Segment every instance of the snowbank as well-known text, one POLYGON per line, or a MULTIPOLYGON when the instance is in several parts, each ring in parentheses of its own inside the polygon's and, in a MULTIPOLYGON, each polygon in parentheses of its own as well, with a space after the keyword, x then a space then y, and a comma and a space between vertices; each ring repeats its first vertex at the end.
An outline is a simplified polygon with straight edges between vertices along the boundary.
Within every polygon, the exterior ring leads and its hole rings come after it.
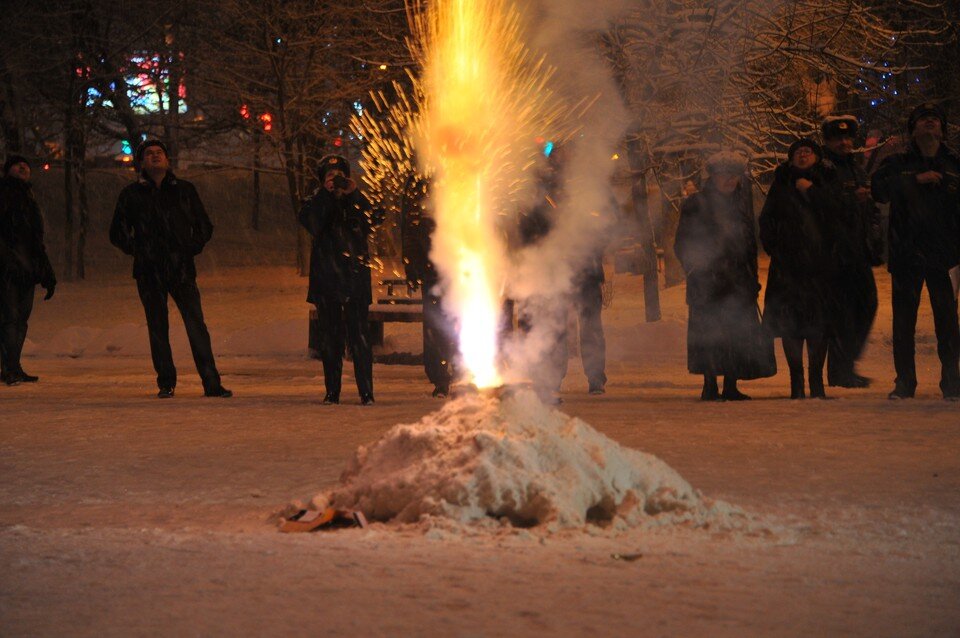
POLYGON ((707 518, 716 506, 707 502, 680 475, 656 457, 623 447, 581 421, 544 406, 530 390, 521 390, 501 400, 475 395, 460 397, 414 424, 395 426, 373 445, 361 447, 342 475, 339 486, 314 498, 314 506, 360 510, 371 520, 413 523, 428 517, 444 517, 464 524, 497 518, 522 528, 545 524, 549 530, 578 527, 591 523, 621 527, 635 526, 667 514, 685 520, 707 518))

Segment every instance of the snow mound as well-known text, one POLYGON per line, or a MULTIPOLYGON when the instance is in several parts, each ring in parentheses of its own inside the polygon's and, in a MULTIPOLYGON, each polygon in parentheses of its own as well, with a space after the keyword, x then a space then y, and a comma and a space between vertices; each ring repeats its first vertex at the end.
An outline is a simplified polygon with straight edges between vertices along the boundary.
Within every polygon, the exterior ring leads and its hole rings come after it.
POLYGON ((581 527, 588 523, 630 528, 667 515, 698 519, 708 514, 712 507, 680 475, 656 457, 621 446, 581 421, 543 405, 532 391, 521 390, 501 400, 476 394, 449 401, 445 407, 413 424, 395 426, 377 442, 359 449, 345 470, 337 487, 314 498, 314 506, 361 510, 370 520, 414 523, 434 516, 470 524, 493 518, 521 528, 547 524, 548 530, 581 527))

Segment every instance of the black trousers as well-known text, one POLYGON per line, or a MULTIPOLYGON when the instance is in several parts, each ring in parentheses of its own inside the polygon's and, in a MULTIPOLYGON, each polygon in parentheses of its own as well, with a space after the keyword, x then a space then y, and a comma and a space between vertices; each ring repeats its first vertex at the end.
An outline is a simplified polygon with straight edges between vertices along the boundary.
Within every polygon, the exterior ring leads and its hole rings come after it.
POLYGON ((601 319, 602 299, 602 284, 596 283, 583 285, 578 292, 575 303, 578 314, 581 357, 584 371, 590 387, 603 387, 607 380, 605 373, 605 338, 601 319))
POLYGON ((186 330, 194 361, 205 391, 213 391, 220 387, 221 381, 215 363, 209 333, 204 321, 199 290, 194 280, 173 284, 166 284, 146 278, 138 279, 138 291, 146 316, 152 360, 157 374, 157 383, 159 388, 175 388, 177 380, 177 372, 173 360, 169 337, 168 297, 173 299, 180 313, 186 330))
POLYGON ((349 347, 352 355, 357 386, 360 396, 373 396, 373 358, 368 317, 369 305, 366 301, 360 301, 351 298, 341 299, 332 297, 321 297, 317 307, 318 318, 320 323, 320 351, 323 367, 326 393, 339 396, 341 391, 341 382, 345 345, 349 347))
POLYGON ((892 273, 893 337, 894 362, 897 376, 896 383, 898 388, 913 393, 917 384, 915 361, 915 332, 922 287, 926 283, 933 314, 938 354, 941 364, 940 388, 945 396, 960 396, 960 327, 958 323, 958 307, 948 270, 917 270, 892 273))
POLYGON ((0 363, 3 373, 13 373, 22 371, 20 359, 27 332, 29 318, 31 314, 34 300, 35 284, 0 279, 0 363))
POLYGON ((527 334, 527 339, 549 339, 551 343, 538 343, 533 346, 542 353, 540 361, 534 362, 529 373, 536 388, 548 391, 559 391, 561 383, 567 372, 569 356, 567 316, 571 303, 577 311, 582 365, 590 387, 603 387, 607 380, 605 373, 605 339, 601 320, 602 300, 602 283, 590 283, 579 286, 575 291, 573 298, 531 298, 521 303, 518 313, 520 330, 527 334))
POLYGON ((861 356, 866 345, 878 308, 877 288, 873 272, 869 265, 864 264, 844 271, 836 282, 838 308, 834 312, 835 331, 828 343, 827 375, 830 383, 842 381, 852 376, 855 372, 855 363, 861 356))
POLYGON ((442 389, 448 389, 454 377, 453 364, 453 359, 457 351, 456 335, 452 323, 447 315, 443 311, 440 297, 432 294, 430 290, 425 289, 423 295, 423 352, 425 372, 430 382, 435 386, 442 389))

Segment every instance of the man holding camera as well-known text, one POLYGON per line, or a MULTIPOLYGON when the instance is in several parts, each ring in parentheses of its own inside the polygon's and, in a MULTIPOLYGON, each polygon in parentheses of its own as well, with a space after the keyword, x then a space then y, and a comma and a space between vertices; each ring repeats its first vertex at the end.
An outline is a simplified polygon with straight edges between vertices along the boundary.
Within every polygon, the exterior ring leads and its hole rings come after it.
POLYGON ((361 404, 373 405, 373 358, 370 340, 368 314, 372 296, 370 277, 370 256, 368 242, 374 227, 383 220, 373 214, 370 203, 350 177, 350 165, 343 156, 329 155, 320 160, 317 173, 321 186, 303 205, 299 214, 299 221, 312 237, 308 302, 316 305, 321 332, 320 352, 324 370, 325 390, 324 404, 338 404, 340 400, 344 345, 350 346, 361 404))

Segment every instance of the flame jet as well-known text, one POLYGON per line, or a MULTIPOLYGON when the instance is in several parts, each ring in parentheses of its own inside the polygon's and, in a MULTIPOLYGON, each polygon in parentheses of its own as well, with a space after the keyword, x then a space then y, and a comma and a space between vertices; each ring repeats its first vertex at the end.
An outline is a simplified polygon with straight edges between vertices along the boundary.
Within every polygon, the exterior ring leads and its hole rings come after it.
POLYGON ((562 107, 547 87, 551 73, 541 59, 534 59, 524 47, 520 14, 507 0, 435 0, 425 4, 418 1, 406 5, 414 36, 409 45, 422 70, 419 79, 421 101, 414 122, 413 140, 422 172, 433 176, 431 199, 437 223, 431 257, 441 274, 445 312, 453 316, 459 325, 461 365, 468 380, 480 388, 501 384, 497 347, 501 302, 508 261, 503 229, 498 228, 498 219, 509 218, 518 207, 540 149, 534 141, 540 135, 555 133, 562 120, 562 107))

